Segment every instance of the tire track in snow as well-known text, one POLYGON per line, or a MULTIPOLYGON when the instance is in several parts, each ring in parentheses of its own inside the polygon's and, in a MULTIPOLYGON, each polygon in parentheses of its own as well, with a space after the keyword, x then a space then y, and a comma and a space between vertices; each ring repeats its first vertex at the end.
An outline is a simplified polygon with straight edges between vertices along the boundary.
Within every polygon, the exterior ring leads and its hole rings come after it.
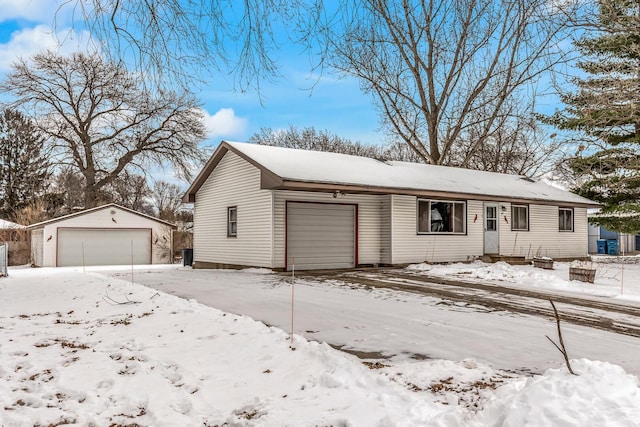
POLYGON ((640 310, 630 305, 610 303, 594 299, 570 296, 554 292, 544 292, 512 288, 496 284, 486 284, 462 280, 456 280, 417 273, 410 273, 393 269, 379 269, 381 270, 330 273, 300 272, 297 277, 318 279, 335 280, 358 285, 397 290, 433 296, 443 299, 485 306, 491 309, 531 315, 554 319, 553 311, 548 301, 551 297, 558 304, 561 320, 567 322, 640 338, 640 310))

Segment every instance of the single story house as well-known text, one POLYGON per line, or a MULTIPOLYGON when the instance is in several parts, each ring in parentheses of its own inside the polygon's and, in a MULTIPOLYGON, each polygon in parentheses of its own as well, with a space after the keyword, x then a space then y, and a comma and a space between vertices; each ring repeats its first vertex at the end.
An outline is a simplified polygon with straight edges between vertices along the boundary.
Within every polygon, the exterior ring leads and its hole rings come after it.
POLYGON ((32 265, 47 267, 63 266, 149 264, 172 263, 172 231, 175 225, 115 204, 108 204, 102 206, 81 211, 28 226, 31 231, 32 265))
POLYGON ((520 176, 440 166, 374 159, 334 153, 320 152, 222 141, 186 193, 182 201, 194 204, 194 268, 252 266, 280 269, 310 269, 351 268, 363 265, 399 265, 426 261, 433 262, 465 261, 489 255, 518 256, 530 259, 537 254, 557 258, 579 258, 588 256, 587 208, 599 206, 595 202, 566 191, 520 176))

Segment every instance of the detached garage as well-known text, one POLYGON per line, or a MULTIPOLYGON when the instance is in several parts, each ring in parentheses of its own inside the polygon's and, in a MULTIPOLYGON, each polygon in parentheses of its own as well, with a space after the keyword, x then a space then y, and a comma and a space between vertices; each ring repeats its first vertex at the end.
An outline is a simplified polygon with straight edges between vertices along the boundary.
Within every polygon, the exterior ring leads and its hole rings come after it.
POLYGON ((110 204, 28 226, 32 233, 32 264, 36 266, 80 266, 171 263, 172 231, 175 225, 114 204, 110 204))

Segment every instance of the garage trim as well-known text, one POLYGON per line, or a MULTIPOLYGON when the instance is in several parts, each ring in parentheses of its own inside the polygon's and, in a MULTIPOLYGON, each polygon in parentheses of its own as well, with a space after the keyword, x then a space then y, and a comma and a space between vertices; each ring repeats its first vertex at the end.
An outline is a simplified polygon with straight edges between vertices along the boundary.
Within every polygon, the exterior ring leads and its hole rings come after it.
POLYGON ((60 249, 60 230, 84 230, 88 231, 91 230, 110 231, 114 230, 121 231, 138 231, 143 230, 149 232, 149 240, 150 246, 148 263, 152 265, 153 257, 153 232, 152 228, 140 227, 115 228, 99 227, 56 227, 56 247, 55 266, 58 267, 59 265, 60 249))
POLYGON ((354 207, 354 266, 357 267, 359 263, 358 256, 359 250, 358 243, 359 239, 358 232, 359 228, 358 223, 359 214, 358 213, 358 204, 356 203, 321 202, 311 201, 307 201, 287 200, 285 203, 285 259, 284 266, 285 264, 285 271, 289 271, 289 217, 289 203, 302 204, 329 205, 348 206, 354 207))

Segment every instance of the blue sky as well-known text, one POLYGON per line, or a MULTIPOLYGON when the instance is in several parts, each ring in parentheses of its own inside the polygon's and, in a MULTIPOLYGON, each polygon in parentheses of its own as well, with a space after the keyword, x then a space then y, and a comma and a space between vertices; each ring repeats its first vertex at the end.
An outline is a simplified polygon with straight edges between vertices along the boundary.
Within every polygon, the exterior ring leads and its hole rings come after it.
MULTIPOLYGON (((220 139, 245 140, 264 126, 276 129, 286 128, 292 125, 299 127, 314 127, 319 130, 327 130, 340 136, 366 143, 380 144, 385 140, 379 129, 378 116, 371 103, 369 97, 360 91, 357 81, 351 78, 342 79, 329 75, 322 76, 311 92, 307 89, 317 80, 311 76, 307 56, 291 50, 279 52, 281 72, 283 77, 273 83, 262 83, 262 105, 256 92, 241 93, 233 91, 233 82, 221 75, 213 75, 208 83, 194 91, 202 103, 207 115, 206 119, 210 133, 209 145, 217 145, 220 139)), ((52 29, 53 19, 59 2, 55 0, 0 0, 0 79, 10 68, 10 62, 19 57, 28 57, 39 51, 57 47, 56 34, 58 40, 65 40, 60 50, 67 53, 77 50, 91 36, 86 33, 79 33, 70 27, 70 19, 66 23, 63 15, 59 15, 54 29, 52 29)))

